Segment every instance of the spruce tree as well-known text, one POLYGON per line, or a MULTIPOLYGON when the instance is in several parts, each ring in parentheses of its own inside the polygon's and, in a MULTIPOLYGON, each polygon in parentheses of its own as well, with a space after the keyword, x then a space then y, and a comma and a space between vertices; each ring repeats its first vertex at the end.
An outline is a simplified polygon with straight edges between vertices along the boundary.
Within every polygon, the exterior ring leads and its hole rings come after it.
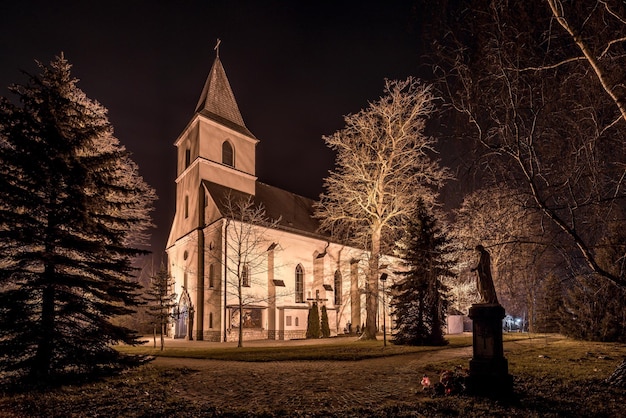
POLYGON ((149 214, 156 194, 139 175, 130 155, 114 136, 104 107, 85 96, 70 73, 71 65, 61 55, 46 66, 39 64, 41 74, 28 76, 27 84, 11 86, 10 91, 19 97, 18 106, 5 98, 0 99, 0 372, 4 384, 31 381, 44 383, 69 375, 80 375, 106 369, 116 369, 130 361, 111 346, 118 342, 136 344, 140 342, 135 331, 113 324, 112 318, 133 313, 138 303, 138 284, 130 280, 134 270, 131 264, 135 256, 146 252, 138 248, 146 242, 144 233, 151 223, 149 214))
POLYGON ((314 302, 309 310, 307 326, 306 337, 308 339, 316 339, 320 337, 320 320, 318 306, 316 302, 314 302))
POLYGON ((175 301, 177 296, 173 291, 174 287, 174 283, 173 279, 166 269, 162 266, 156 274, 151 279, 150 288, 148 289, 144 298, 148 304, 148 314, 152 317, 154 326, 160 330, 160 346, 161 352, 164 348, 164 337, 166 333, 167 327, 172 321, 172 311, 176 305, 175 301))
POLYGON ((325 305, 323 305, 321 309, 321 334, 322 338, 326 338, 330 337, 330 330, 327 309, 325 305))
POLYGON ((455 277, 452 269, 453 261, 451 257, 452 249, 448 237, 437 224, 435 217, 420 200, 413 215, 408 219, 406 234, 400 245, 401 256, 406 264, 407 270, 399 273, 400 277, 390 288, 391 300, 390 304, 392 314, 395 318, 393 329, 393 340, 396 344, 419 345, 446 345, 443 333, 449 299, 446 293, 447 289, 442 280, 447 277, 455 277))

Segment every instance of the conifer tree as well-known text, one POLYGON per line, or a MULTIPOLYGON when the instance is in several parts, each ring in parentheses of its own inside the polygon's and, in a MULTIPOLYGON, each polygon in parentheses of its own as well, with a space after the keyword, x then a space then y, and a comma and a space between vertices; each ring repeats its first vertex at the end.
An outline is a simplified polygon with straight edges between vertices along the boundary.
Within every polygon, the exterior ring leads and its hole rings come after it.
POLYGON ((448 302, 447 289, 442 280, 447 277, 453 278, 455 275, 451 269, 454 261, 451 257, 452 249, 447 235, 437 224, 436 219, 425 206, 423 201, 419 199, 415 212, 408 221, 406 235, 401 244, 401 255, 408 269, 399 273, 400 279, 390 286, 391 300, 391 311, 396 320, 393 329, 393 340, 396 344, 419 345, 443 345, 447 343, 443 335, 443 327, 445 323, 448 302))
POLYGON ((327 309, 325 305, 323 305, 321 309, 321 334, 322 338, 326 338, 330 337, 330 330, 327 309))
POLYGON ((173 279, 166 269, 162 266, 156 274, 151 279, 150 287, 147 292, 145 299, 148 303, 148 313, 153 319, 153 323, 160 331, 160 346, 161 352, 164 348, 164 337, 167 331, 167 326, 172 322, 172 311, 176 305, 175 301, 177 296, 173 291, 174 287, 174 283, 173 279))
POLYGON ((96 372, 103 369, 116 369, 131 360, 111 347, 116 342, 136 344, 140 342, 135 331, 112 323, 112 318, 133 313, 138 303, 139 284, 129 280, 134 270, 131 264, 135 256, 146 252, 138 247, 146 243, 145 231, 151 226, 150 215, 155 193, 143 180, 129 154, 114 136, 104 107, 85 96, 70 73, 71 66, 62 55, 46 66, 39 63, 40 75, 30 75, 26 84, 9 87, 19 98, 19 106, 4 98, 0 99, 0 373, 4 383, 47 382, 67 376, 96 372))
POLYGON ((316 339, 320 337, 320 320, 318 306, 316 302, 314 302, 309 310, 307 326, 306 337, 308 339, 316 339))

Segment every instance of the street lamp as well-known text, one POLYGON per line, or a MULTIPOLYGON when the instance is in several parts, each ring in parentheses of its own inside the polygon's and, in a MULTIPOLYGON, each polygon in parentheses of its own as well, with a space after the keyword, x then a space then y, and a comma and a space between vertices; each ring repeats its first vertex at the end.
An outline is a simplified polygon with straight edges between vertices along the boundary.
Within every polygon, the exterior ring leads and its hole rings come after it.
POLYGON ((387 273, 382 273, 380 277, 380 281, 382 282, 383 300, 383 338, 384 346, 385 348, 387 344, 386 341, 386 317, 385 296, 385 283, 387 279, 388 275, 387 273))

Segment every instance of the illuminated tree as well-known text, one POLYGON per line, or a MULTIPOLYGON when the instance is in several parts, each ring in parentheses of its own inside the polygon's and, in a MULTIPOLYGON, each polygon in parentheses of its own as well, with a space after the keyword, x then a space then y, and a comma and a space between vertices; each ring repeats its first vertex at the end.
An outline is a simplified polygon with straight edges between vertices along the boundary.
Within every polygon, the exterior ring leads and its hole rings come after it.
POLYGON ((328 231, 338 239, 349 242, 369 252, 366 292, 366 322, 362 338, 375 339, 377 327, 378 280, 381 251, 389 251, 403 228, 403 221, 413 209, 415 203, 420 196, 429 205, 435 200, 437 189, 450 177, 446 169, 441 168, 435 156, 436 140, 424 134, 424 124, 433 111, 434 98, 429 87, 412 78, 402 81, 386 81, 384 96, 359 112, 345 117, 346 126, 332 135, 324 137, 326 144, 336 152, 336 168, 325 181, 325 191, 316 207, 316 215, 320 220, 322 230, 328 231))
POLYGON ((135 256, 146 253, 137 246, 146 242, 144 232, 151 226, 150 213, 155 194, 140 176, 129 154, 114 136, 104 108, 86 97, 70 74, 70 64, 61 55, 46 66, 40 64, 40 75, 30 75, 27 84, 9 87, 19 97, 20 105, 15 105, 5 98, 0 101, 0 349, 0 373, 5 381, 46 383, 64 376, 97 372, 102 369, 116 369, 130 360, 112 347, 114 343, 140 344, 136 331, 112 323, 113 318, 132 313, 139 302, 137 292, 140 286, 131 279, 134 270, 131 264, 135 256))
MULTIPOLYGON (((474 248, 479 244, 484 245, 489 251, 491 255, 493 277, 499 301, 512 316, 529 318, 532 331, 536 302, 542 291, 544 278, 556 269, 560 258, 555 251, 554 232, 549 228, 541 228, 540 217, 537 212, 529 209, 519 193, 502 185, 498 187, 487 187, 468 194, 459 209, 455 211, 454 235, 463 250, 460 256, 460 279, 473 284, 470 288, 474 295, 478 296, 475 283, 476 275, 469 270, 477 264, 474 248)), ((456 308, 467 312, 467 306, 456 308)))
POLYGON ((173 279, 166 269, 162 266, 156 274, 151 277, 150 286, 144 298, 148 303, 148 314, 152 317, 155 330, 158 325, 160 332, 160 342, 161 352, 164 348, 164 337, 167 332, 167 327, 172 321, 172 315, 173 309, 177 306, 176 299, 177 295, 173 291, 174 287, 174 283, 173 279))

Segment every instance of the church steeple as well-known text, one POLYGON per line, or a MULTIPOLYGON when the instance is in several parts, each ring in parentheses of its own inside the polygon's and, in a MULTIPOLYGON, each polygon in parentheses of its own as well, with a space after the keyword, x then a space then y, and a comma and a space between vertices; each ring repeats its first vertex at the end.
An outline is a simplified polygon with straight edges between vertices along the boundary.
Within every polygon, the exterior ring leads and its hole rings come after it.
POLYGON ((215 60, 206 81, 194 113, 199 113, 219 123, 227 126, 245 135, 255 138, 245 125, 224 69, 219 56, 219 39, 216 48, 217 52, 215 60))

